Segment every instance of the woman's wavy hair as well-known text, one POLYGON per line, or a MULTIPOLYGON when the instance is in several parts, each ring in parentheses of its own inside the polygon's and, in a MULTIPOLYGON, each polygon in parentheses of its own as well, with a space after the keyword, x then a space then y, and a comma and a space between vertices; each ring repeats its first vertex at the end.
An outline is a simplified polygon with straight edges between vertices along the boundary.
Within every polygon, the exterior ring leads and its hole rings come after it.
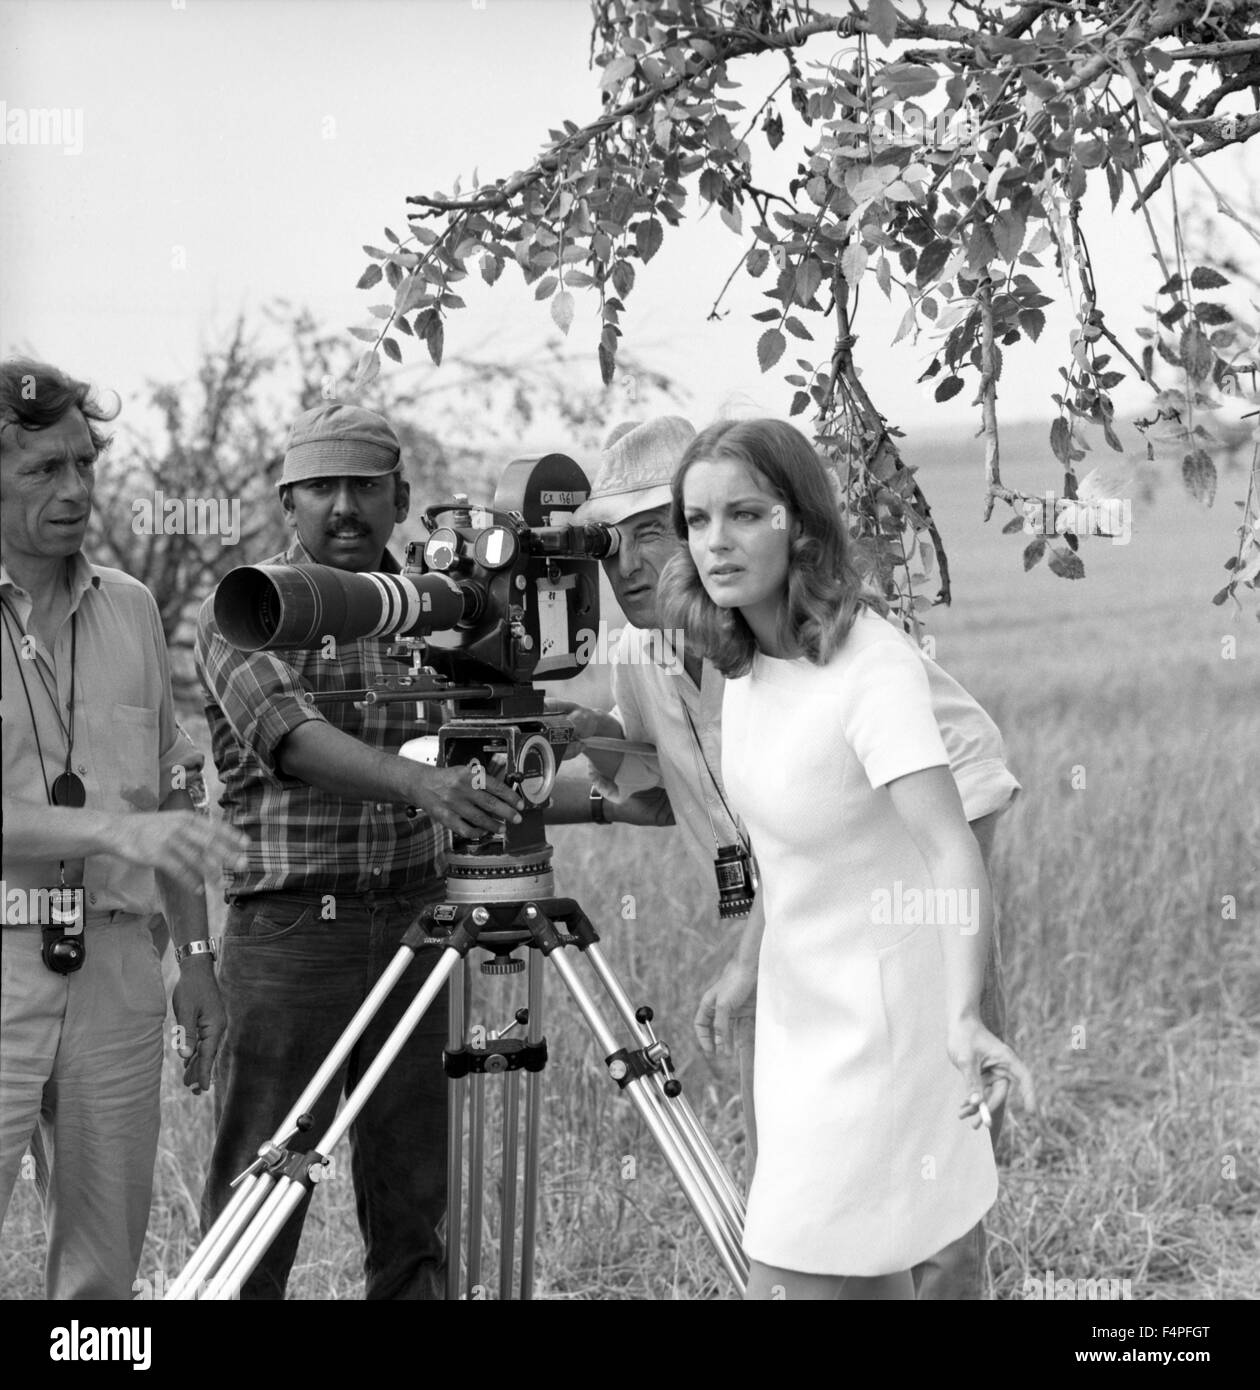
POLYGON ((721 421, 706 428, 691 442, 672 479, 671 521, 685 548, 665 565, 659 583, 659 608, 664 625, 678 627, 728 679, 748 673, 758 644, 738 608, 721 608, 708 595, 688 549, 682 490, 688 470, 698 461, 732 460, 744 464, 767 490, 785 504, 790 532, 788 582, 780 619, 780 636, 815 664, 826 664, 845 640, 860 606, 880 606, 877 597, 866 590, 853 564, 848 534, 825 468, 811 444, 794 426, 780 420, 764 419, 721 421))

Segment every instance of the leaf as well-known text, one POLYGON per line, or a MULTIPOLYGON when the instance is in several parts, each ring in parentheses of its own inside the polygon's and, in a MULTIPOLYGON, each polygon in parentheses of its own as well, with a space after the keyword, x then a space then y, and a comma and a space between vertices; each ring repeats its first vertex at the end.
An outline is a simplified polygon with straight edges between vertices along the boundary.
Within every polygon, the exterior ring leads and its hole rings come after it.
POLYGON ((868 257, 867 249, 860 242, 849 244, 842 253, 841 262, 841 271, 850 285, 854 285, 860 280, 866 269, 868 257))
POLYGON ((938 277, 951 253, 951 244, 945 240, 935 240, 921 251, 916 270, 916 282, 919 288, 924 288, 928 282, 938 277))
POLYGON ((808 329, 804 326, 798 318, 789 315, 785 319, 785 326, 796 338, 813 341, 812 335, 808 329))
POLYGON ((440 317, 435 317, 432 321, 426 336, 426 345, 435 364, 440 366, 444 347, 444 326, 440 317))
POLYGON ((367 266, 357 282, 356 287, 361 290, 370 288, 381 281, 383 277, 383 271, 380 264, 373 262, 367 266))
POLYGON ((547 298, 554 293, 559 284, 558 276, 550 275, 543 278, 535 288, 535 299, 540 301, 547 298))
POLYGON ((946 402, 961 392, 965 384, 962 377, 955 375, 951 375, 939 383, 935 390, 934 395, 936 402, 946 402))
POLYGON ((382 345, 386 355, 393 361, 401 363, 402 359, 401 349, 395 339, 389 337, 384 337, 382 345))
POLYGON ((376 342, 378 334, 376 330, 367 328, 351 327, 349 329, 350 334, 361 341, 372 343, 376 342))
POLYGON ((1211 373, 1216 356, 1198 322, 1191 322, 1183 332, 1180 344, 1181 357, 1186 370, 1192 380, 1201 381, 1208 377, 1211 373))
POLYGON ((373 246, 365 244, 362 248, 365 254, 374 259, 383 260, 389 256, 389 252, 373 246))
POLYGON ((1012 262, 1016 259, 1022 246, 1026 231, 1026 221, 1023 215, 1005 208, 997 214, 993 224, 993 235, 1000 255, 1005 261, 1012 262))
POLYGON ((1071 432, 1067 419, 1063 416, 1059 416, 1053 422, 1050 432, 1050 445, 1057 459, 1065 465, 1070 465, 1071 460, 1070 456, 1071 448, 1070 436, 1071 432))
POLYGON ((615 346, 611 349, 601 340, 598 349, 598 358, 600 366, 602 383, 606 386, 611 385, 615 375, 615 346))
POLYGON ((379 353, 372 349, 367 349, 361 355, 357 365, 355 380, 356 389, 369 385, 379 375, 380 363, 379 353))
POLYGON ((1228 279, 1211 267, 1196 267, 1191 271, 1190 282, 1192 287, 1199 290, 1225 287, 1230 283, 1228 279))
POLYGON ((873 77, 874 84, 885 88, 898 99, 911 99, 925 95, 933 91, 938 81, 938 75, 934 69, 928 66, 907 62, 897 62, 886 66, 873 77))
POLYGON ((737 235, 742 234, 742 215, 739 205, 728 208, 724 206, 719 207, 719 214, 724 224, 737 235))
POLYGON ((1199 322, 1211 326, 1229 323, 1233 321, 1233 315, 1224 305, 1213 302, 1203 302, 1195 306, 1195 315, 1199 322))
POLYGON ((636 58, 632 55, 622 55, 607 65, 600 81, 600 91, 609 91, 616 88, 635 72, 636 58))
POLYGON ((747 270, 752 277, 758 277, 764 273, 769 263, 769 253, 764 247, 754 247, 748 252, 745 262, 747 270))
POLYGON ((1002 527, 1002 534, 1013 534, 1024 530, 1025 522, 1023 516, 1015 515, 1002 527))
POLYGON ((572 324, 574 316, 574 299, 572 294, 566 290, 555 296, 551 304, 551 316, 558 327, 567 335, 572 324))
POLYGON ((808 305, 820 286, 822 278, 822 267, 816 257, 808 257, 796 266, 795 279, 795 300, 802 305, 808 305))
POLYGON ((1026 572, 1039 562, 1045 551, 1047 542, 1045 536, 1037 536, 1026 546, 1023 555, 1023 565, 1026 572))
POLYGON ((646 263, 657 253, 663 241, 663 226, 659 218, 640 220, 635 229, 636 249, 641 259, 646 263))
POLYGON ((786 340, 783 334, 776 329, 771 329, 764 332, 758 343, 757 351, 760 368, 763 373, 778 362, 786 349, 786 340))
POLYGON ((1071 580, 1084 579, 1085 572, 1083 562, 1072 550, 1055 547, 1051 551, 1048 563, 1052 572, 1060 577, 1071 580))
POLYGON ((883 47, 890 48, 896 37, 898 14, 890 0, 870 0, 867 12, 867 18, 873 31, 883 47))
POLYGON ((794 416, 803 412, 810 405, 810 397, 805 391, 798 391, 794 394, 789 411, 790 416, 794 416))
POLYGON ((967 264, 970 269, 980 269, 997 255, 997 246, 992 233, 987 225, 981 224, 975 228, 968 242, 967 249, 967 264))
POLYGON ((1045 315, 1040 309, 1027 309, 1020 312, 1017 317, 1020 327, 1029 338, 1035 342, 1039 337, 1045 326, 1045 315))
POLYGON ((1193 451, 1184 457, 1182 465, 1182 476, 1187 489, 1196 500, 1210 507, 1214 499, 1217 482, 1217 474, 1215 466, 1206 451, 1200 448, 1193 451))
POLYGON ((876 265, 876 279, 879 287, 887 298, 891 299, 891 269, 886 256, 881 256, 876 265))
POLYGON ((912 304, 904 314, 892 343, 894 345, 908 335, 916 327, 916 316, 914 307, 912 304))

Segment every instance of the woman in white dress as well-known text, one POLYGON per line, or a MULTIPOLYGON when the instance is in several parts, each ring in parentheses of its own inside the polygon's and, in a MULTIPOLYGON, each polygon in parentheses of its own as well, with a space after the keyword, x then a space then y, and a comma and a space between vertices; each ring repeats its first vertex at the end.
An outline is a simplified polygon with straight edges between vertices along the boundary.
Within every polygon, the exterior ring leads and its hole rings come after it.
POLYGON ((868 607, 825 469, 807 440, 786 422, 724 421, 696 436, 673 482, 673 521, 687 545, 661 575, 662 621, 684 632, 727 677, 722 715, 722 777, 733 808, 744 818, 761 871, 766 923, 759 956, 754 1092, 760 1142, 743 1243, 752 1263, 748 1297, 910 1298, 910 1268, 971 1229, 996 1199, 996 1170, 983 1122, 1014 1080, 1032 1100, 1028 1075, 1015 1054, 982 1025, 977 1008, 992 929, 991 892, 978 847, 968 827, 934 718, 921 660, 901 634, 868 607))

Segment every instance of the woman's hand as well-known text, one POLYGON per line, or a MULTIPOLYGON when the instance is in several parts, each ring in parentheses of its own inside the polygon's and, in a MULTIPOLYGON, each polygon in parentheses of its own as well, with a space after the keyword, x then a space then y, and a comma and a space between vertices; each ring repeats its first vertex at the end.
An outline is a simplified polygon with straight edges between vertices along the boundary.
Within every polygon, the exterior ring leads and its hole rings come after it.
POLYGON ((716 1058, 721 1052, 734 1053, 732 1018, 750 999, 756 987, 757 977, 756 966, 746 964, 738 957, 728 963, 716 981, 703 993, 694 1022, 695 1032, 703 1052, 710 1058, 716 1058))
POLYGON ((1036 1105, 1031 1077, 1027 1069, 1014 1052, 987 1029, 977 1016, 972 1015, 955 1024, 949 1031, 948 1048, 950 1059, 966 1079, 968 1098, 960 1107, 960 1118, 976 1117, 973 1128, 989 1123, 987 1116, 1006 1102, 1012 1083, 1019 1089, 1024 1103, 1030 1109, 1036 1105))

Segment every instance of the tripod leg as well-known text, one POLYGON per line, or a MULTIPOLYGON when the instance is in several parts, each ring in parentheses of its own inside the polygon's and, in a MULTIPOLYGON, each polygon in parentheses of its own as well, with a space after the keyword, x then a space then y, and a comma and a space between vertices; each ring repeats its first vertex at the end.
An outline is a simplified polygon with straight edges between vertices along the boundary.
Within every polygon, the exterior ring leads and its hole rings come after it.
MULTIPOLYGON (((448 1082, 448 1145, 447 1168, 446 1265, 445 1286, 446 1298, 450 1301, 458 1299, 459 1292, 463 1235, 462 1220, 463 1191, 462 1187, 463 1129, 465 1086, 463 1078, 451 1077, 448 1082)), ((449 994, 448 1046, 453 1052, 464 1044, 467 994, 469 983, 467 958, 461 962, 458 979, 453 982, 449 994)))
MULTIPOLYGON (((663 1079, 658 1076, 658 1086, 666 1109, 670 1111, 684 1141, 695 1153, 715 1191, 720 1197, 737 1233, 742 1232, 745 1215, 745 1207, 743 1197, 712 1145, 685 1095, 667 1096, 663 1088, 663 1079)), ((599 979, 625 1021, 644 1045, 653 1041, 637 1018, 635 1007, 597 945, 591 944, 584 951, 599 979)))
MULTIPOLYGON (((731 1231, 694 1161, 680 1142, 668 1118, 660 1108, 661 1098, 646 1076, 638 1076, 624 1086, 647 1125, 736 1287, 742 1292, 746 1284, 748 1265, 737 1236, 731 1231)), ((553 950, 549 955, 606 1057, 618 1051, 617 1041, 562 950, 553 950)))
POLYGON ((500 1301, 511 1300, 515 1255, 517 1175, 520 1111, 520 1072, 512 1071, 504 1077, 505 1092, 502 1128, 502 1177, 500 1233, 500 1301))
POLYGON ((268 1173, 250 1173, 233 1195, 232 1199, 165 1296, 166 1301, 191 1301, 197 1298, 198 1286, 204 1283, 251 1220, 273 1186, 274 1180, 268 1173))
MULTIPOLYGON (((539 1138, 541 1111, 541 1071, 529 1071, 526 1078, 525 1123, 525 1148, 522 1211, 521 1275, 520 1296, 522 1300, 531 1300, 533 1295, 539 1173, 539 1138)), ((542 1040, 542 995, 543 977, 542 958, 539 952, 530 950, 528 965, 528 1023, 527 1042, 537 1044, 542 1040)))
POLYGON ((481 1297, 481 1249, 483 1229, 485 1105, 484 1075, 475 1074, 467 1079, 471 1090, 470 1139, 469 1144, 469 1193, 467 1286, 466 1293, 469 1299, 481 1297))
MULTIPOLYGON (((269 1142, 271 1147, 282 1148, 299 1132, 299 1120, 333 1080, 367 1027, 414 958, 415 952, 407 946, 401 946, 351 1019, 347 1026, 279 1126, 269 1142)), ((216 1220, 167 1295, 168 1300, 184 1299, 186 1289, 205 1279, 219 1262, 241 1231, 238 1216, 243 1207, 242 1194, 240 1189, 216 1220)), ((249 1212, 255 1211, 265 1192, 250 1203, 249 1212)), ((252 1185, 247 1181, 243 1189, 250 1192, 252 1185)))
MULTIPOLYGON (((326 1158, 349 1129, 462 958, 459 950, 449 947, 444 950, 429 976, 362 1076, 327 1130, 313 1148, 326 1158)), ((236 1295, 284 1224, 300 1204, 306 1191, 306 1184, 285 1176, 280 1179, 275 1190, 244 1234, 231 1262, 231 1273, 221 1272, 207 1292, 206 1298, 230 1298, 236 1295)))

